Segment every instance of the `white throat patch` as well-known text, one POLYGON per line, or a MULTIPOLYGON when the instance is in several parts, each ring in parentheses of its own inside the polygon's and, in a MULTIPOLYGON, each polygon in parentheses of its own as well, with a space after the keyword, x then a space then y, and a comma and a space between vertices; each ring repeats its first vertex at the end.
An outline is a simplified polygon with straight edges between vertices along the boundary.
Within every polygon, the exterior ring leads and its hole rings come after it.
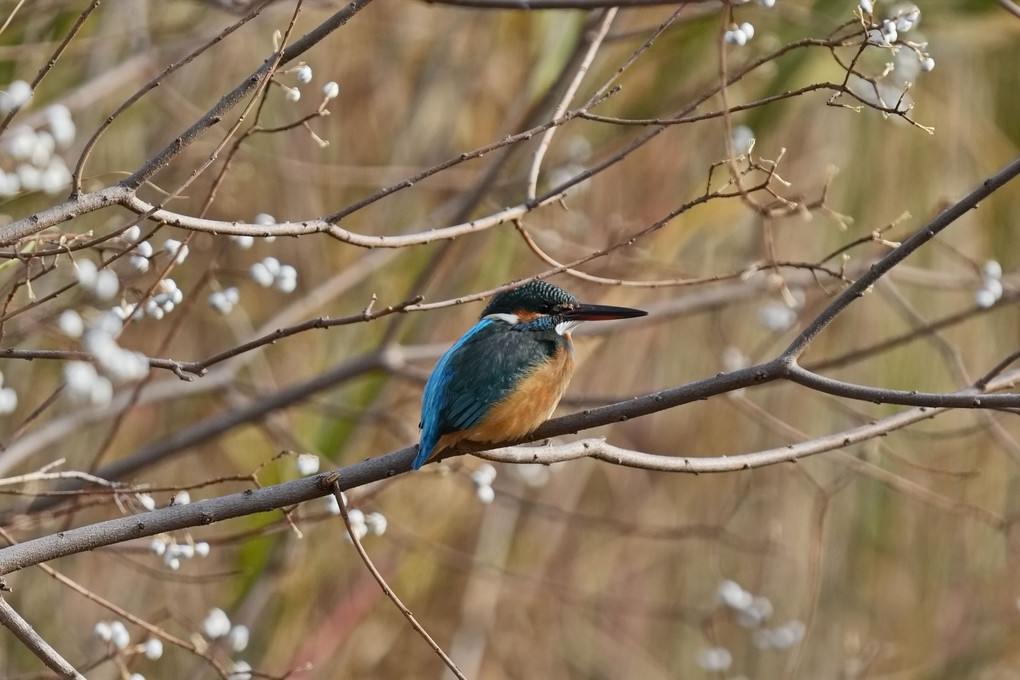
POLYGON ((507 313, 496 313, 494 314, 490 314, 484 317, 485 319, 502 321, 512 326, 517 324, 520 318, 516 315, 507 313))
POLYGON ((583 322, 579 320, 567 320, 556 324, 555 329, 556 333, 562 336, 564 336, 571 330, 583 322))

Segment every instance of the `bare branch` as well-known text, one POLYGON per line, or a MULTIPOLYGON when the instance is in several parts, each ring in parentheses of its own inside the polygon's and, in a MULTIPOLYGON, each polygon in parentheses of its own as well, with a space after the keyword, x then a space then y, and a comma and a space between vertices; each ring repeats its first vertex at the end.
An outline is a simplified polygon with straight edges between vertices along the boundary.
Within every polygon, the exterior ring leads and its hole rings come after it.
POLYGON ((85 680, 85 678, 50 645, 11 607, 4 597, 0 596, 0 623, 10 630, 19 640, 51 669, 63 678, 70 678, 74 680, 85 680))
POLYGON ((375 566, 361 542, 360 538, 351 523, 346 504, 339 482, 340 476, 338 472, 325 478, 322 483, 330 486, 349 536, 356 550, 372 576, 384 593, 394 604, 415 630, 429 645, 453 674, 460 680, 467 680, 455 663, 429 634, 406 605, 398 597, 375 566))

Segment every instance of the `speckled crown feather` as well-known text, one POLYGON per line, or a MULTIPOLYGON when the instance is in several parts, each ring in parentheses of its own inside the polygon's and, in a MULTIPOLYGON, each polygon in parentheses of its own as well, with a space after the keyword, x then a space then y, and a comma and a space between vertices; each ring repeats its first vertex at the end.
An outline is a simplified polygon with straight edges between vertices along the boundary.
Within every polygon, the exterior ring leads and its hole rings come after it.
POLYGON ((573 306, 578 304, 577 298, 561 288, 544 281, 533 281, 512 290, 503 292, 494 296, 482 312, 481 318, 492 314, 514 314, 520 311, 528 311, 542 313, 548 313, 556 306, 573 306))

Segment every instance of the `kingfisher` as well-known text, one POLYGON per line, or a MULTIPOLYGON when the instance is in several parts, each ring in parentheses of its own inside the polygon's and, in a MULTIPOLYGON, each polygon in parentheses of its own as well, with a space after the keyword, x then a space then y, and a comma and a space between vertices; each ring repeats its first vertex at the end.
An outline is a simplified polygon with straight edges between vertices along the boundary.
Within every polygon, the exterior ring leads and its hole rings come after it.
POLYGON ((631 308, 581 303, 567 291, 544 281, 533 281, 514 289, 497 294, 488 303, 476 324, 441 357, 426 384, 423 396, 420 440, 412 468, 417 471, 433 454, 463 441, 496 442, 517 439, 530 433, 551 416, 564 393, 574 369, 573 346, 570 331, 583 321, 631 318, 647 315, 646 311, 631 308))

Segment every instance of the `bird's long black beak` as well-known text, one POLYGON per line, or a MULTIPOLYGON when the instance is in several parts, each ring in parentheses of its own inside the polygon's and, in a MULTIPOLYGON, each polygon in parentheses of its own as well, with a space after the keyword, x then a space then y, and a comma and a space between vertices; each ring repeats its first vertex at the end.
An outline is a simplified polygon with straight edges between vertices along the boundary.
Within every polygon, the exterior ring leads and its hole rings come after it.
POLYGON ((647 315, 646 311, 633 308, 592 304, 581 304, 576 307, 562 312, 559 316, 566 320, 587 321, 608 320, 641 317, 647 315))

